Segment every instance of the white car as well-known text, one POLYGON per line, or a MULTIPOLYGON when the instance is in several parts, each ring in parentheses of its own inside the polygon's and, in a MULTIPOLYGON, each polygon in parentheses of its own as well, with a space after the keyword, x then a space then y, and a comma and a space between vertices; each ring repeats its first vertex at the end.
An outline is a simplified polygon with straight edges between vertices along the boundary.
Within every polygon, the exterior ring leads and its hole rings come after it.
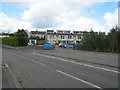
POLYGON ((57 46, 62 47, 63 47, 63 44, 61 43, 57 46))

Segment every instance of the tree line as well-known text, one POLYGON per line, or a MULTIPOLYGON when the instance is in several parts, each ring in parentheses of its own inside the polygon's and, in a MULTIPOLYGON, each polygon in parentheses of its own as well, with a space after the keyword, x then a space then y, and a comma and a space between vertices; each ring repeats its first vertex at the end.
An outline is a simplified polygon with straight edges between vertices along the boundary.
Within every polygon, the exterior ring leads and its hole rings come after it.
POLYGON ((99 32, 95 32, 92 30, 89 32, 84 32, 81 44, 77 44, 75 47, 75 49, 85 50, 92 51, 107 52, 120 52, 120 30, 117 26, 113 28, 112 28, 108 34, 106 35, 105 33, 99 32))

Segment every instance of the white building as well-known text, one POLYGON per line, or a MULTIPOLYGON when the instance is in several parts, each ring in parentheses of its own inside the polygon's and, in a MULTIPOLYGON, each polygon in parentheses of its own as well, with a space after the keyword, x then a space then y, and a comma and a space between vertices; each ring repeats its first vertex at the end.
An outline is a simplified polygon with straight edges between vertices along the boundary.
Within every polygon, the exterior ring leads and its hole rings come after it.
POLYGON ((3 33, 5 34, 0 34, 0 38, 7 37, 9 37, 9 34, 7 34, 3 33))
POLYGON ((83 37, 83 33, 79 31, 74 31, 72 32, 68 30, 56 30, 56 32, 53 30, 47 30, 45 37, 46 42, 51 43, 71 43, 72 44, 81 43, 82 37, 83 37))
POLYGON ((28 34, 28 37, 32 36, 31 35, 31 33, 27 30, 24 31, 28 34))

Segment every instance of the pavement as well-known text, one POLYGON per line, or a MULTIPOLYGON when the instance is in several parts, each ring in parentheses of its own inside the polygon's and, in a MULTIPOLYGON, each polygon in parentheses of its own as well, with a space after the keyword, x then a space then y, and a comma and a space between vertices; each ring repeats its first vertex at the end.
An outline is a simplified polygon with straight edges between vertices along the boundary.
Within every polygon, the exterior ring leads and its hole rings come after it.
MULTIPOLYGON (((72 51, 68 50, 59 49, 55 51, 49 51, 29 50, 19 50, 7 49, 3 48, 2 56, 3 61, 10 66, 10 67, 14 72, 16 77, 20 82, 21 86, 24 88, 96 88, 100 89, 107 88, 118 88, 118 75, 120 72, 116 71, 118 70, 112 67, 104 67, 97 65, 93 65, 80 62, 76 62, 69 60, 45 55, 39 54, 39 52, 43 52, 46 53, 63 55, 71 57, 81 58, 89 60, 97 60, 103 63, 117 64, 117 55, 98 54, 86 52, 79 52, 79 56, 77 56, 77 51, 76 51, 73 53, 72 51)), ((4 82, 3 85, 5 85, 4 82)))

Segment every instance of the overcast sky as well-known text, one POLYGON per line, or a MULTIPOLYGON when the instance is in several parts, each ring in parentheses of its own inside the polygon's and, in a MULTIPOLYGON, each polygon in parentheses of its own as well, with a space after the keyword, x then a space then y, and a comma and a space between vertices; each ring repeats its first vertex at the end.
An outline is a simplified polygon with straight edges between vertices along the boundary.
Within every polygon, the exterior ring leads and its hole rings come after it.
POLYGON ((86 31, 90 31, 92 28, 94 31, 98 31, 109 32, 110 28, 114 27, 114 26, 118 25, 118 9, 119 11, 118 4, 117 0, 110 0, 113 2, 108 2, 108 0, 97 0, 97 2, 94 0, 93 1, 89 0, 45 0, 1 0, 0 5, 0 26, 1 32, 13 32, 18 30, 16 29, 26 29, 30 31, 33 30, 39 30, 42 28, 54 29, 73 30, 86 31))

